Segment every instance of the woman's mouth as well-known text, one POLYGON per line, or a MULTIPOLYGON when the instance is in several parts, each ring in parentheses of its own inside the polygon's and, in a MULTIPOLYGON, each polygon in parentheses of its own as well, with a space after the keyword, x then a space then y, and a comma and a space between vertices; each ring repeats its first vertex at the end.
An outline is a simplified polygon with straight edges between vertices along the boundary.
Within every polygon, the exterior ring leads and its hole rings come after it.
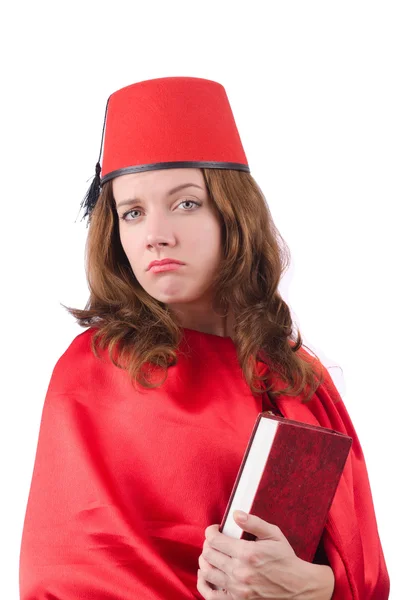
POLYGON ((157 273, 167 271, 175 270, 180 268, 184 266, 184 265, 176 263, 165 263, 167 264, 159 265, 154 265, 150 268, 150 272, 157 273))

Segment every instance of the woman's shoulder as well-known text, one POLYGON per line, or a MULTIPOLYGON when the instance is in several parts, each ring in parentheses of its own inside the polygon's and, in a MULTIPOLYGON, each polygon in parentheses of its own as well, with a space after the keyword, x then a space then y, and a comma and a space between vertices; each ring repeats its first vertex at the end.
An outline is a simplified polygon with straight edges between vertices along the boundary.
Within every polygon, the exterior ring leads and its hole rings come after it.
POLYGON ((73 338, 62 354, 59 358, 57 362, 63 364, 69 361, 76 361, 87 360, 87 359, 91 353, 91 347, 92 339, 96 329, 93 327, 91 327, 80 333, 73 338))
MULTIPOLYGON (((80 388, 86 382, 93 378, 95 372, 101 363, 95 355, 92 349, 92 338, 97 328, 91 327, 75 336, 55 363, 52 373, 49 388, 51 391, 59 393, 67 393, 68 390, 80 388)), ((103 351, 99 353, 104 355, 103 351)))
MULTIPOLYGON (((300 357, 307 362, 311 363, 314 367, 317 373, 321 375, 322 385, 334 392, 336 391, 341 396, 345 395, 346 387, 342 367, 323 353, 318 350, 314 351, 310 347, 302 345, 297 352, 300 357)), ((293 345, 293 343, 290 339, 290 344, 293 345)))

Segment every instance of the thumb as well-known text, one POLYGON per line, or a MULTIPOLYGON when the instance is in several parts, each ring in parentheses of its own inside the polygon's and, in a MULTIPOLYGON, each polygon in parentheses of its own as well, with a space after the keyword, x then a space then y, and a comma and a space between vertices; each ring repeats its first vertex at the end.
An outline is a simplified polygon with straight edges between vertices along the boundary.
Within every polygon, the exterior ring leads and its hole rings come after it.
POLYGON ((243 530, 256 536, 258 540, 270 539, 275 540, 281 540, 284 536, 279 527, 262 519, 255 515, 251 514, 247 514, 240 510, 236 510, 232 513, 236 522, 243 530))

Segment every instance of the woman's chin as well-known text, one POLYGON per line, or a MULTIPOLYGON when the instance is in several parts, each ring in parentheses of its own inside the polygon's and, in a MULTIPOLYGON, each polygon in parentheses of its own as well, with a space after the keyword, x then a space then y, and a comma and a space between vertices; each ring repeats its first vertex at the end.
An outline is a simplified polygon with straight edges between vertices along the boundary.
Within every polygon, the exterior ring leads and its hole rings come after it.
POLYGON ((186 293, 183 293, 179 290, 171 291, 169 290, 160 292, 157 290, 151 293, 152 297, 153 297, 160 302, 167 304, 167 305, 172 304, 182 304, 190 301, 189 297, 186 296, 186 293))
POLYGON ((187 293, 186 289, 182 291, 179 287, 179 289, 153 290, 149 293, 157 300, 168 305, 176 305, 194 302, 200 298, 200 294, 191 293, 187 293))

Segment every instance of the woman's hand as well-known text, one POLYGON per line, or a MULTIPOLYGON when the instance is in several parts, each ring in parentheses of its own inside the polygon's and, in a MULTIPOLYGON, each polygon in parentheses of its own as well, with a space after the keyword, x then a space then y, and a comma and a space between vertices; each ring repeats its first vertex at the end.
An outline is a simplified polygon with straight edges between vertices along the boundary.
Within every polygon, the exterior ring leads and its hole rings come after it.
POLYGON ((244 521, 238 518, 239 511, 235 511, 234 518, 241 528, 257 537, 257 541, 251 541, 232 538, 220 532, 218 524, 207 527, 205 531, 206 539, 203 546, 203 552, 199 559, 199 565, 197 589, 206 600, 227 598, 235 600, 257 600, 263 598, 305 600, 331 600, 335 582, 332 570, 329 566, 312 564, 297 557, 293 549, 279 527, 265 521, 254 515, 248 515, 248 520, 244 521), (208 584, 219 586, 222 590, 217 591, 208 584))

